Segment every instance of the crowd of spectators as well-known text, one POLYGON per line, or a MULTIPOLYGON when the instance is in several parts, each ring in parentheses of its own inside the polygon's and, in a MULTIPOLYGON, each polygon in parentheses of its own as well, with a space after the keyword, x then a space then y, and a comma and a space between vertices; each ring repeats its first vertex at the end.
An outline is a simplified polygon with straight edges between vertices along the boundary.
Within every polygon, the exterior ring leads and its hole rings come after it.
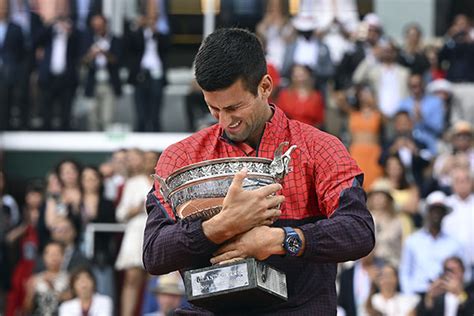
MULTIPOLYGON (((340 1, 335 14, 312 8, 311 4, 323 6, 332 1, 301 1, 300 12, 291 18, 287 1, 268 0, 262 20, 255 28, 266 50, 269 71, 274 79, 275 89, 270 100, 290 117, 334 133, 341 138, 364 173, 368 207, 375 220, 377 245, 372 253, 357 262, 341 264, 338 285, 339 315, 472 315, 474 311, 474 105, 474 29, 468 16, 458 14, 442 39, 425 41, 420 27, 415 23, 405 25, 401 44, 384 34, 383 22, 373 12, 360 18, 354 1, 340 1), (336 112, 339 125, 330 121, 329 111, 336 112)), ((114 309, 124 315, 153 312, 162 304, 168 311, 182 303, 183 291, 175 276, 165 276, 161 283, 144 272, 141 261, 141 246, 146 215, 144 202, 159 153, 130 149, 115 151, 110 160, 97 167, 81 166, 72 160, 63 161, 45 177, 44 182, 31 181, 26 188, 21 210, 6 188, 5 171, 0 173, 0 279, 6 316, 21 310, 44 314, 74 310, 114 309), (126 223, 123 239, 109 233, 97 233, 93 258, 85 257, 85 229, 91 223, 126 223)), ((16 97, 32 99, 41 93, 43 122, 40 128, 70 129, 69 120, 72 98, 79 83, 78 64, 86 68, 84 91, 91 101, 88 126, 92 130, 105 129, 111 122, 116 102, 124 83, 119 70, 125 66, 129 71, 129 83, 134 84, 137 119, 136 129, 140 131, 159 131, 160 107, 165 76, 167 32, 159 30, 156 10, 148 14, 130 24, 121 37, 111 33, 103 14, 91 14, 89 35, 72 44, 81 24, 60 16, 48 22, 37 17, 38 25, 25 41, 25 60, 17 60, 19 39, 0 51, 2 76, 10 73, 5 65, 24 67, 17 74, 29 78, 22 89, 31 93, 15 96, 11 80, 0 80, 0 104, 12 105, 16 97), (50 109, 55 102, 60 104, 62 120, 53 123, 50 109), (59 53, 66 57, 65 63, 57 62, 59 53)), ((211 122, 198 87, 194 84, 186 98, 189 129, 195 130, 211 122)), ((0 0, 0 44, 14 35, 2 37, 2 21, 12 20, 3 10, 7 0, 0 0)), ((21 34, 19 27, 9 25, 9 34, 21 34)), ((0 127, 14 128, 11 120, 0 127)))

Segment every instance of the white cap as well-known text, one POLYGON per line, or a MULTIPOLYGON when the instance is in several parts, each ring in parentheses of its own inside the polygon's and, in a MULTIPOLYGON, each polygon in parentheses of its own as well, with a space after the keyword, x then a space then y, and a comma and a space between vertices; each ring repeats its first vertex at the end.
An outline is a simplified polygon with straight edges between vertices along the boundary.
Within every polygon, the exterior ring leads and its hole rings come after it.
POLYGON ((318 25, 317 22, 316 18, 310 13, 306 12, 301 12, 291 20, 294 28, 299 31, 312 31, 316 29, 318 25))
POLYGON ((380 28, 382 27, 382 25, 379 17, 374 13, 367 13, 369 14, 365 15, 363 21, 369 25, 370 26, 374 26, 380 28))
POLYGON ((430 93, 434 93, 440 91, 444 91, 450 93, 448 94, 452 94, 452 85, 448 80, 444 79, 436 79, 428 84, 427 87, 427 91, 430 93))
POLYGON ((447 197, 445 193, 441 191, 433 191, 433 192, 429 194, 426 198, 425 203, 428 208, 432 206, 438 206, 443 207, 448 213, 451 209, 446 203, 446 199, 447 197))

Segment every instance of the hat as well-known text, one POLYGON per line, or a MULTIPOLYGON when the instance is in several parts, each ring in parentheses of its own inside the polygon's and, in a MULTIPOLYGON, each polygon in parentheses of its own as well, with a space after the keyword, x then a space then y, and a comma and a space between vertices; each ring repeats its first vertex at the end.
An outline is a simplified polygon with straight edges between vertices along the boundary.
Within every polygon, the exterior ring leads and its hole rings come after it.
POLYGON ((455 134, 459 134, 466 133, 471 134, 473 133, 473 129, 471 124, 469 122, 465 121, 459 121, 455 123, 452 128, 452 133, 455 134))
POLYGON ((156 286, 152 290, 155 294, 161 294, 184 295, 185 291, 183 282, 181 277, 178 272, 172 272, 167 274, 159 276, 156 281, 156 286))
POLYGON ((447 197, 445 193, 441 191, 434 191, 428 195, 425 200, 426 208, 430 209, 435 206, 437 206, 443 208, 446 212, 450 212, 451 208, 446 204, 446 199, 447 197))
POLYGON ((292 19, 292 24, 293 26, 296 30, 305 32, 306 31, 314 31, 317 27, 318 26, 316 18, 310 13, 306 12, 301 12, 303 13, 300 13, 292 19))
POLYGON ((428 92, 428 93, 445 92, 452 94, 452 83, 445 79, 436 79, 428 84, 426 88, 428 92))
POLYGON ((393 187, 388 179, 380 179, 376 181, 375 181, 370 188, 370 191, 368 192, 369 196, 370 194, 379 193, 383 193, 387 195, 390 199, 393 199, 391 192, 393 187))
POLYGON ((363 20, 369 27, 372 26, 374 27, 381 28, 382 26, 380 19, 375 13, 368 13, 364 18, 363 20))

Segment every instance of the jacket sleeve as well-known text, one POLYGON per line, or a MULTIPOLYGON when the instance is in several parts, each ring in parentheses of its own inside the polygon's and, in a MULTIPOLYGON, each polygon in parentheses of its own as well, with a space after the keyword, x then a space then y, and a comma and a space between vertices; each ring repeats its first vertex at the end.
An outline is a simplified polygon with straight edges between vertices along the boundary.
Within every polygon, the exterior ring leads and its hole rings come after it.
POLYGON ((155 194, 153 189, 148 195, 146 205, 148 216, 144 234, 143 255, 143 261, 145 269, 152 274, 163 274, 180 269, 201 267, 210 265, 209 261, 212 256, 212 253, 218 249, 218 245, 211 242, 204 234, 202 227, 202 220, 189 221, 185 220, 176 221, 171 217, 155 194))
POLYGON ((316 222, 303 225, 299 227, 303 232, 305 237, 305 251, 303 257, 312 261, 321 262, 342 262, 350 260, 354 260, 366 256, 375 247, 375 237, 373 220, 366 206, 365 199, 365 193, 361 187, 358 185, 344 190, 339 198, 339 206, 333 213, 331 217, 316 222))

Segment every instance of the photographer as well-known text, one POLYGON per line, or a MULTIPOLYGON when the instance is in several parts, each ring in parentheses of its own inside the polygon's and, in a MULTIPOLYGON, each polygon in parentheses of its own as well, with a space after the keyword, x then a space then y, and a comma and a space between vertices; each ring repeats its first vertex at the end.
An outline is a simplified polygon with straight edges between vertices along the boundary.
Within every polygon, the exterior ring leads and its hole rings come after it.
POLYGON ((423 300, 419 304, 417 308, 417 315, 425 316, 450 315, 474 315, 474 293, 463 286, 463 276, 465 271, 463 262, 459 257, 453 256, 445 259, 443 266, 443 272, 440 277, 432 282, 423 300))

